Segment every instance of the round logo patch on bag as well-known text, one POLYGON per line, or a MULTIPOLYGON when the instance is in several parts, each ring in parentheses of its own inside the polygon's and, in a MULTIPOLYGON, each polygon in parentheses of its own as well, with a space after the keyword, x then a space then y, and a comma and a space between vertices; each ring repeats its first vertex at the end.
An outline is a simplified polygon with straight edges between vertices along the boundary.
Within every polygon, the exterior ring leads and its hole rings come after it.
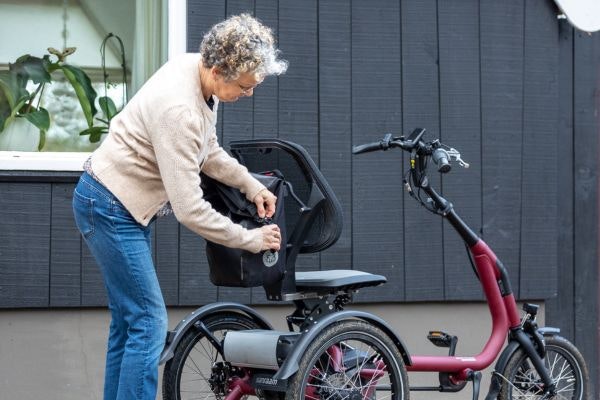
POLYGON ((264 252, 263 257, 263 263, 266 267, 270 267, 274 266, 277 262, 279 257, 278 252, 274 252, 270 250, 268 250, 264 252))

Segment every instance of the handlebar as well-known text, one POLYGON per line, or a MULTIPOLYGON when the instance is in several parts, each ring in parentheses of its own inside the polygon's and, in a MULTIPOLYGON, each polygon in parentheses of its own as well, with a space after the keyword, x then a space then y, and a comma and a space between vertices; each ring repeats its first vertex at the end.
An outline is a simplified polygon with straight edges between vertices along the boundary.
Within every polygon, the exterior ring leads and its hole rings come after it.
POLYGON ((431 157, 437 166, 440 173, 450 173, 452 157, 456 161, 463 167, 467 169, 470 165, 462 160, 459 152, 455 149, 444 145, 437 139, 430 142, 424 142, 422 139, 425 129, 417 128, 411 133, 407 139, 403 136, 393 138, 391 133, 386 134, 381 141, 354 146, 352 150, 353 154, 359 154, 381 150, 385 151, 394 147, 398 147, 404 150, 415 154, 419 157, 427 158, 431 157))
POLYGON ((432 158, 435 164, 438 165, 438 171, 441 173, 447 173, 451 171, 451 166, 449 160, 449 156, 446 150, 440 147, 433 151, 432 158))
POLYGON ((458 162, 463 168, 469 168, 469 164, 463 161, 459 152, 455 149, 443 144, 439 140, 423 141, 425 129, 417 128, 406 138, 402 136, 394 138, 389 133, 380 141, 361 145, 353 147, 353 153, 358 154, 380 150, 387 150, 393 147, 399 147, 410 153, 409 169, 403 180, 404 186, 409 195, 429 211, 435 214, 440 215, 448 220, 469 246, 474 246, 480 238, 463 222, 453 209, 453 205, 441 195, 431 186, 427 174, 428 160, 432 159, 440 173, 450 173, 452 161, 458 162), (424 192, 426 198, 422 197, 424 192))
POLYGON ((392 141, 392 135, 388 133, 384 137, 384 139, 378 142, 369 143, 361 145, 354 146, 352 150, 353 154, 359 154, 376 151, 383 150, 388 150, 392 141))

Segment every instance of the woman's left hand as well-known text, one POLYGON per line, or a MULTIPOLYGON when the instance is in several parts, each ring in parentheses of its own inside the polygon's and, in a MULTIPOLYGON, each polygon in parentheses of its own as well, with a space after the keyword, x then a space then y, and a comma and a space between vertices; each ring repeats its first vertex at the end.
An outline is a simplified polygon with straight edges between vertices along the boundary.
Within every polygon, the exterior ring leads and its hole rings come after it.
POLYGON ((260 218, 268 217, 272 217, 275 212, 275 208, 277 197, 267 189, 265 188, 258 193, 254 198, 254 202, 257 208, 257 211, 260 218))

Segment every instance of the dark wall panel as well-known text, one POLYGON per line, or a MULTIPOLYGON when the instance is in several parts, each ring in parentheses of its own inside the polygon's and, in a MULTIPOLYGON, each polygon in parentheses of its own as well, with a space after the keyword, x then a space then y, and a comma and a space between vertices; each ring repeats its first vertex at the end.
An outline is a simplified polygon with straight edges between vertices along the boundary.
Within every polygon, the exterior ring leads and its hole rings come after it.
POLYGON ((523 115, 522 181, 521 190, 522 194, 520 272, 519 293, 521 298, 525 294, 533 298, 545 298, 553 295, 557 276, 557 214, 556 201, 540 208, 547 198, 557 199, 556 173, 558 168, 557 155, 558 132, 556 118, 547 118, 558 114, 558 57, 559 53, 558 36, 558 27, 554 10, 542 2, 527 2, 525 11, 523 115))
POLYGON ((513 0, 509 1, 482 0, 480 12, 481 86, 482 144, 483 228, 483 237, 508 269, 515 294, 519 292, 519 262, 521 215, 521 193, 523 106, 524 5, 522 1, 513 0))
POLYGON ((2 183, 0 190, 0 307, 47 307, 49 303, 49 269, 51 221, 48 209, 51 202, 51 186, 47 184, 25 183, 2 183))
MULTIPOLYGON (((478 2, 467 2, 460 0, 438 2, 440 78, 440 135, 443 142, 457 149, 461 154, 463 159, 470 164, 468 169, 462 168, 456 163, 453 167, 451 173, 443 177, 443 193, 454 205, 457 212, 474 231, 478 232, 481 226, 481 172, 482 168, 481 147, 481 110, 479 50, 480 28, 479 7, 478 2)), ((461 300, 477 298, 483 295, 479 284, 471 270, 463 242, 451 226, 445 222, 443 236, 445 298, 453 300, 461 300)))
MULTIPOLYGON (((285 50, 286 59, 290 62, 289 68, 284 78, 279 80, 279 137, 302 145, 314 160, 319 164, 319 153, 318 142, 319 134, 318 69, 319 62, 318 53, 317 19, 318 15, 317 2, 313 0, 309 0, 300 2, 292 0, 279 0, 279 39, 280 47, 285 50)), ((313 270, 319 268, 319 254, 310 254, 299 256, 296 265, 298 270, 313 270)))
MULTIPOLYGON (((221 103, 220 107, 220 111, 223 117, 222 125, 223 129, 222 143, 225 144, 234 139, 249 139, 253 137, 253 117, 254 101, 253 97, 241 97, 237 102, 231 103, 221 103)), ((227 0, 226 5, 226 16, 238 15, 243 13, 254 14, 254 0, 227 0)))
MULTIPOLYGON (((187 52, 198 52, 200 44, 205 33, 215 24, 221 21, 225 17, 226 11, 226 1, 187 0, 187 52)), ((223 117, 224 113, 218 112, 217 133, 220 141, 222 141, 223 129, 223 117)), ((219 107, 221 109, 222 103, 219 107)))
MULTIPOLYGON (((417 2, 402 2, 401 14, 402 18, 402 91, 403 131, 407 133, 418 127, 427 128, 426 139, 438 138, 440 134, 439 125, 440 114, 439 65, 437 21, 437 0, 426 0, 417 2)), ((406 301, 438 300, 444 299, 444 278, 442 230, 442 219, 429 213, 420 207, 405 193, 406 204, 404 216, 404 250, 406 301)), ((429 178, 433 187, 440 188, 440 178, 433 168, 429 178)))
POLYGON ((80 306, 81 296, 81 239, 73 218, 72 199, 74 184, 52 184, 50 254, 50 306, 67 307, 80 306))
POLYGON ((574 218, 575 223, 574 238, 575 269, 574 274, 575 300, 575 342, 581 351, 589 356, 595 354, 596 358, 588 361, 592 363, 590 373, 591 382, 598 382, 599 376, 598 364, 600 331, 598 330, 600 314, 599 305, 598 230, 598 135, 600 127, 596 110, 600 100, 598 91, 600 56, 600 40, 598 34, 590 37, 587 33, 577 32, 574 39, 574 74, 575 78, 574 91, 574 108, 576 112, 574 116, 574 184, 576 203, 574 218))
POLYGON ((197 52, 200 44, 205 33, 215 24, 219 22, 224 18, 226 11, 226 1, 187 0, 187 52, 197 52))
POLYGON ((177 305, 179 298, 179 236, 180 226, 175 218, 172 214, 171 216, 160 218, 156 220, 154 227, 155 240, 154 244, 155 254, 154 260, 158 278, 159 279, 164 300, 167 305, 177 305))
MULTIPOLYGON (((402 153, 397 151, 382 153, 367 153, 352 158, 352 254, 353 268, 388 276, 388 282, 384 288, 357 298, 369 301, 396 301, 405 299, 404 274, 402 172, 402 153)), ((400 15, 400 4, 379 0, 370 2, 352 1, 352 19, 352 144, 360 144, 380 140, 386 132, 398 133, 402 132, 402 85, 400 15)))
POLYGON ((352 267, 352 172, 352 137, 351 133, 352 125, 351 117, 352 111, 351 40, 351 4, 346 0, 319 2, 319 80, 319 149, 320 169, 327 178, 342 205, 342 211, 344 215, 344 225, 341 237, 333 247, 321 253, 321 268, 326 269, 348 269, 352 267))
MULTIPOLYGON (((255 138, 276 137, 279 135, 278 117, 278 108, 279 104, 278 97, 279 90, 278 85, 279 78, 271 76, 266 78, 263 82, 254 92, 253 99, 254 103, 253 124, 253 133, 255 138)), ((278 3, 270 0, 255 0, 255 16, 266 25, 269 26, 278 37, 278 28, 279 24, 278 17, 278 3)), ((287 52, 283 50, 282 58, 286 58, 287 52)))
MULTIPOLYGON (((254 112, 253 126, 254 138, 261 138, 278 137, 280 133, 279 128, 279 77, 271 76, 266 78, 263 82, 254 92, 253 98, 254 102, 254 112)), ((279 38, 278 32, 279 22, 278 14, 279 10, 278 2, 270 0, 255 0, 255 16, 265 24, 271 28, 274 34, 279 38)), ((261 288, 253 288, 251 291, 251 302, 256 304, 265 303, 272 303, 266 300, 265 291, 261 288)), ((286 59, 287 55, 287 51, 283 50, 282 58, 286 59)))
POLYGON ((179 251, 179 305, 195 305, 206 304, 215 301, 217 297, 217 287, 210 282, 208 265, 205 253, 205 240, 193 232, 182 226, 180 230, 179 251))
POLYGON ((570 340, 574 340, 575 332, 575 321, 573 316, 575 311, 574 296, 574 231, 575 221, 573 220, 575 199, 573 168, 574 158, 574 123, 573 97, 574 91, 573 34, 573 27, 564 19, 559 25, 560 34, 559 39, 560 52, 559 57, 559 110, 558 133, 562 139, 557 142, 557 155, 562 167, 557 169, 557 189, 560 194, 557 198, 558 218, 558 237, 559 249, 557 261, 557 296, 547 301, 547 324, 551 326, 560 326, 562 335, 570 340))

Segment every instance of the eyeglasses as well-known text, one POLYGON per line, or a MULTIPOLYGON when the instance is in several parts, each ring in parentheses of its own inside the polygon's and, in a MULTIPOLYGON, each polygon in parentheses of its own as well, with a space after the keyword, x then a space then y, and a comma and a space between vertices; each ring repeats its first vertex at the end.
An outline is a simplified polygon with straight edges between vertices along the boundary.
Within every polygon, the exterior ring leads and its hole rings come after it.
POLYGON ((238 83, 237 82, 238 87, 239 87, 241 92, 243 95, 247 95, 251 92, 256 88, 256 86, 246 87, 243 86, 238 83))
POLYGON ((238 87, 242 95, 250 95, 255 88, 262 82, 262 79, 258 81, 253 85, 251 86, 247 86, 241 83, 237 79, 233 81, 238 87))

